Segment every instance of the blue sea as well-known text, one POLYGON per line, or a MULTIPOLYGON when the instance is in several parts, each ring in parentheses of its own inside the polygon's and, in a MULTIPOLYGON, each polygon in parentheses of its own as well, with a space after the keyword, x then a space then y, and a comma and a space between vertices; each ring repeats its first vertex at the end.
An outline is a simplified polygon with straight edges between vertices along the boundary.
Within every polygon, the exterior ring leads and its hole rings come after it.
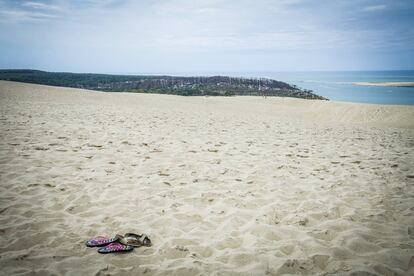
POLYGON ((354 82, 414 82, 414 71, 347 71, 341 72, 338 71, 334 72, 272 72, 250 73, 229 73, 233 76, 256 77, 263 77, 278 80, 297 85, 300 88, 313 90, 317 94, 326 97, 330 100, 363 103, 383 104, 406 105, 414 105, 414 87, 391 87, 369 86, 362 86, 351 84, 354 82))
POLYGON ((197 76, 212 76, 216 75, 240 77, 268 78, 286 82, 297 86, 303 89, 309 89, 314 91, 314 93, 328 98, 329 100, 362 103, 380 104, 401 105, 414 105, 414 87, 398 87, 368 86, 354 85, 353 82, 414 82, 414 70, 405 70, 403 71, 337 71, 283 72, 191 72, 173 73, 169 72, 157 73, 134 73, 140 75, 144 74, 151 75, 197 76))

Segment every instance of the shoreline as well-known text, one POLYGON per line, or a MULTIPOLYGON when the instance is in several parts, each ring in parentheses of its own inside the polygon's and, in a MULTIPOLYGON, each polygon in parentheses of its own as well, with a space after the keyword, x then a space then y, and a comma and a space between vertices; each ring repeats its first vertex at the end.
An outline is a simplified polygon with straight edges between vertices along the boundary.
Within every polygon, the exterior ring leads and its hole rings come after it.
POLYGON ((352 82, 353 85, 364 86, 378 86, 395 87, 414 87, 414 82, 352 82))
MULTIPOLYGON (((133 94, 142 95, 167 96, 190 98, 222 98, 233 99, 238 97, 243 98, 262 99, 264 96, 254 95, 244 95, 224 96, 198 95, 190 96, 171 94, 157 93, 153 93, 133 91, 124 91, 116 92, 104 91, 72 87, 58 86, 42 84, 38 84, 25 82, 4 80, 0 80, 0 86, 2 82, 3 83, 8 83, 18 85, 32 85, 35 87, 44 87, 48 89, 62 89, 76 91, 83 91, 91 93, 103 94, 110 95, 135 95, 133 94)), ((297 97, 277 96, 267 96, 267 99, 277 99, 281 100, 286 99, 296 101, 294 100, 309 102, 329 102, 338 104, 351 105, 369 106, 400 107, 414 107, 414 104, 379 103, 371 102, 363 102, 340 100, 335 100, 329 99, 325 100, 315 99, 306 99, 297 97)), ((347 83, 350 84, 355 84, 353 83, 347 83)))

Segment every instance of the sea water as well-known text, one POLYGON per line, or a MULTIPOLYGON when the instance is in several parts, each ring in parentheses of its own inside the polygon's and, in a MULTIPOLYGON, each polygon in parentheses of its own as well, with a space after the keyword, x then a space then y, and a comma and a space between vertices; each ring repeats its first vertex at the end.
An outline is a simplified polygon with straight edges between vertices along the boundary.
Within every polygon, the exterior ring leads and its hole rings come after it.
POLYGON ((248 77, 269 78, 282 81, 296 85, 301 88, 313 90, 315 94, 323 96, 334 101, 341 101, 362 103, 385 104, 410 105, 414 105, 414 87, 396 87, 374 86, 364 86, 352 84, 356 82, 414 82, 414 71, 347 71, 343 72, 288 72, 232 73, 229 75, 248 77))

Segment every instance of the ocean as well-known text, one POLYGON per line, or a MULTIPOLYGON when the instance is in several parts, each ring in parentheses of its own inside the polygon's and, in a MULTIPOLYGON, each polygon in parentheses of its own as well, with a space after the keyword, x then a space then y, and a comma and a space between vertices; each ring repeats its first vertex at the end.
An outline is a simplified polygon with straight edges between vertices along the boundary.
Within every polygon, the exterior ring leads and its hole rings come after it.
POLYGON ((414 82, 414 71, 348 71, 340 72, 270 72, 229 73, 233 76, 256 77, 263 77, 278 80, 297 85, 300 88, 313 90, 317 94, 326 97, 331 100, 336 101, 379 104, 410 105, 414 105, 414 87, 392 87, 366 86, 354 85, 353 82, 414 82))

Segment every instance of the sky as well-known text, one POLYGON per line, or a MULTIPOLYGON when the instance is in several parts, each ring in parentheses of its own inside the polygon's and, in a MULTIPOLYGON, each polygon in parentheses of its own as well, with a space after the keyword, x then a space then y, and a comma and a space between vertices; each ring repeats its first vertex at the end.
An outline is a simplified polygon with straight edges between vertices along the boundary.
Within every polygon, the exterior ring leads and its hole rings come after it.
POLYGON ((252 72, 358 70, 414 70, 414 0, 210 0, 14 0, 0 0, 0 68, 27 68, 51 71, 108 73, 252 72))

